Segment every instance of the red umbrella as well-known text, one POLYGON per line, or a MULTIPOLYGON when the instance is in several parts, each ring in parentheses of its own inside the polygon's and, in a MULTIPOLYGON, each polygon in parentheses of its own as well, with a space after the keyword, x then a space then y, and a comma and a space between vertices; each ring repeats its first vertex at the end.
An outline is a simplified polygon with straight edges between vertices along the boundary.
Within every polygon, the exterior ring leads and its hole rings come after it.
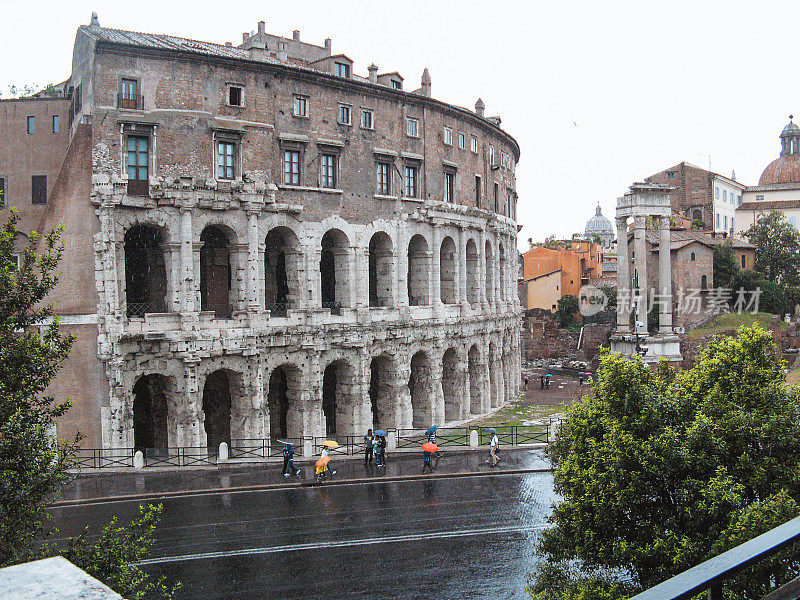
POLYGON ((439 449, 437 445, 433 443, 429 442, 425 442, 422 446, 423 451, 430 452, 430 453, 437 452, 439 449))

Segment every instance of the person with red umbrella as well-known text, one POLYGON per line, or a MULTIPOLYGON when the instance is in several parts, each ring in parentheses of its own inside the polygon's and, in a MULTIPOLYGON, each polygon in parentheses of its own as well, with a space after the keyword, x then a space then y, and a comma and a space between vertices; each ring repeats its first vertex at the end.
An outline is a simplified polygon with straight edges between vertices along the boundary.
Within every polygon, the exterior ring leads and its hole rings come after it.
POLYGON ((433 472, 432 462, 432 458, 436 452, 437 453, 439 448, 435 443, 427 442, 422 445, 423 455, 423 468, 422 472, 423 474, 428 470, 429 472, 433 472))

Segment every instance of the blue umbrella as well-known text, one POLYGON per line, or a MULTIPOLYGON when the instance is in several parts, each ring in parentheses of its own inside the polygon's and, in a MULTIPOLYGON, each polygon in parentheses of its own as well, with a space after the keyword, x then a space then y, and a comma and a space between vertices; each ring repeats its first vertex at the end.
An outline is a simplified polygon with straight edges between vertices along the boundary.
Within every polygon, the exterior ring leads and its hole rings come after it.
POLYGON ((427 436, 429 436, 436 432, 436 430, 440 427, 435 425, 434 425, 427 430, 425 434, 427 436))
POLYGON ((388 436, 387 435, 387 432, 383 430, 374 430, 373 433, 373 435, 384 437, 388 436))
POLYGON ((492 428, 490 428, 488 429, 489 433, 494 434, 492 435, 496 434, 496 429, 492 428))

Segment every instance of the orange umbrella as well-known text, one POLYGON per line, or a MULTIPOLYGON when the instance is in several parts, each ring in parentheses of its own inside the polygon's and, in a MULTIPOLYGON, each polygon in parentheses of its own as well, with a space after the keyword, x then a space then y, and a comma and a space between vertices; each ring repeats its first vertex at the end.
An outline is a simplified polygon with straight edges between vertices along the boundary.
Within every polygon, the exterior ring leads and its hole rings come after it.
POLYGON ((325 456, 318 459, 315 463, 317 467, 323 467, 327 466, 330 461, 331 460, 329 456, 325 456))
POLYGON ((423 451, 429 452, 434 453, 432 452, 437 452, 439 449, 437 445, 433 443, 429 442, 425 442, 422 446, 423 451))

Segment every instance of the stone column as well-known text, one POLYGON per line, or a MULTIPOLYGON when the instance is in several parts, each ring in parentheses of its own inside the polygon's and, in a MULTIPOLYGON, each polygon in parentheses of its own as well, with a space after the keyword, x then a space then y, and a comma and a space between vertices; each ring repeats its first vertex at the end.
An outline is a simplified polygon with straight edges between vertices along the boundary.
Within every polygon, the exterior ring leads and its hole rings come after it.
POLYGON ((407 276, 408 278, 408 237, 405 232, 405 221, 399 221, 397 228, 397 239, 395 251, 395 264, 396 270, 395 274, 396 290, 395 301, 397 306, 409 306, 407 276))
POLYGON ((180 256, 178 285, 175 291, 180 295, 181 301, 178 305, 178 309, 183 312, 199 312, 199 245, 196 253, 192 235, 192 211, 187 208, 180 208, 180 256))
POLYGON ((433 227, 433 244, 431 262, 431 305, 436 306, 441 305, 441 274, 440 270, 441 252, 441 237, 440 228, 434 224, 433 227))
POLYGON ((249 312, 256 312, 260 309, 259 294, 259 239, 258 230, 257 211, 247 211, 248 225, 247 261, 246 274, 246 310, 249 312))
POLYGON ((617 331, 620 333, 628 333, 630 330, 629 324, 630 318, 630 309, 632 296, 627 233, 627 217, 619 217, 616 219, 617 227, 617 283, 618 293, 617 316, 617 331))
POLYGON ((456 301, 464 308, 469 308, 467 301, 466 278, 467 267, 466 262, 466 236, 463 228, 459 228, 457 238, 459 263, 458 274, 458 280, 456 301))
POLYGON ((671 282, 670 217, 660 217, 660 237, 658 258, 659 262, 660 305, 659 322, 659 332, 662 334, 672 334, 672 295, 671 282))
POLYGON ((430 408, 431 422, 434 424, 445 422, 445 404, 442 385, 443 371, 443 365, 442 361, 443 351, 439 348, 435 348, 429 355, 430 359, 431 375, 430 380, 431 384, 430 395, 430 408))
POLYGON ((178 403, 176 414, 177 425, 176 429, 175 446, 197 446, 202 447, 206 446, 206 435, 204 425, 205 416, 202 410, 202 391, 199 386, 197 369, 199 360, 193 359, 184 360, 185 378, 185 387, 183 391, 183 397, 178 403))
POLYGON ((411 399, 410 390, 408 385, 411 373, 410 366, 410 356, 399 354, 395 356, 396 371, 395 374, 394 387, 397 392, 394 411, 395 419, 394 427, 398 428, 412 428, 413 413, 411 399))
POLYGON ((501 302, 500 287, 502 285, 500 277, 501 277, 501 263, 498 239, 494 238, 491 241, 493 252, 493 260, 491 265, 493 272, 493 285, 494 305, 496 308, 496 312, 502 312, 501 302))
POLYGON ((479 266, 478 270, 479 300, 481 308, 484 312, 487 309, 489 300, 486 294, 486 283, 487 279, 486 266, 485 241, 486 242, 485 230, 481 229, 479 232, 479 240, 478 257, 479 266))
POLYGON ((647 313, 648 303, 647 257, 646 234, 646 217, 642 215, 634 217, 634 265, 636 269, 638 283, 636 319, 644 325, 640 328, 638 328, 640 333, 647 333, 647 325, 648 317, 647 313))

